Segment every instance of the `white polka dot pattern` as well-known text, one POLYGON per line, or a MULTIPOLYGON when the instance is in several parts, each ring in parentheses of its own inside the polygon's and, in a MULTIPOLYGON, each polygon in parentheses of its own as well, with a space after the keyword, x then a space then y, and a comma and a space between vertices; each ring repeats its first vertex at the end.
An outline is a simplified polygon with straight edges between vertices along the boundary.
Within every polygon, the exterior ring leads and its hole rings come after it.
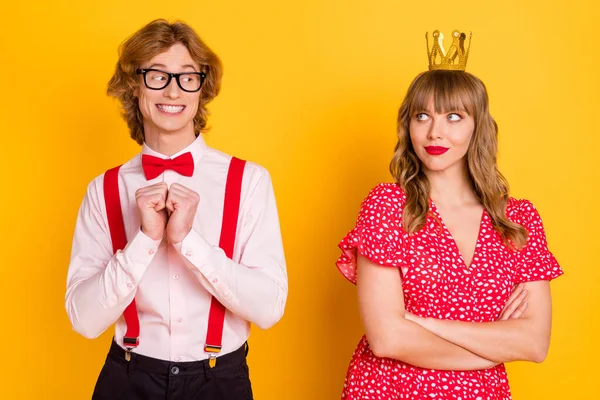
MULTIPOLYGON (((515 283, 537 280, 551 280, 564 273, 548 249, 541 218, 530 201, 510 199, 507 205, 507 218, 526 227, 529 234, 527 244, 521 251, 512 251, 504 245, 499 234, 493 228, 489 214, 483 212, 475 253, 468 269, 455 242, 432 202, 425 227, 412 235, 402 230, 401 215, 406 196, 396 183, 383 183, 373 188, 362 204, 356 226, 340 243, 342 254, 337 262, 337 267, 348 280, 356 284, 356 252, 381 265, 400 268, 402 272, 404 298, 407 311, 423 317, 478 322, 496 321, 515 283)), ((435 399, 440 400, 511 399, 510 390, 504 365, 477 371, 442 371, 422 369, 396 360, 375 357, 364 335, 354 352, 347 374, 342 396, 343 400, 435 399)))

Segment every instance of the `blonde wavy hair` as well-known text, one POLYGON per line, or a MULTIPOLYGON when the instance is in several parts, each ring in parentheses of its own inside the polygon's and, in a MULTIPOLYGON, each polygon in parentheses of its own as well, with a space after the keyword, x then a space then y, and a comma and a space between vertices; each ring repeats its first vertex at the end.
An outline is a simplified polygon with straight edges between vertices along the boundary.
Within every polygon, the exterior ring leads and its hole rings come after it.
POLYGON ((119 51, 119 58, 113 75, 108 84, 107 94, 118 99, 122 107, 122 115, 129 127, 131 138, 141 145, 144 141, 143 117, 138 106, 138 100, 134 93, 136 89, 143 84, 141 77, 136 74, 136 69, 155 56, 166 51, 175 44, 180 43, 186 47, 191 57, 200 67, 201 71, 206 72, 206 78, 199 93, 200 99, 198 109, 194 119, 194 128, 196 136, 207 130, 207 120, 208 114, 207 105, 220 91, 222 72, 222 64, 216 54, 206 45, 189 25, 179 21, 170 23, 162 18, 151 22, 136 32, 121 45, 119 51))
POLYGON ((524 227, 509 220, 506 216, 506 205, 509 198, 509 184, 497 167, 498 128, 489 111, 489 102, 486 88, 482 81, 470 73, 459 71, 426 71, 417 76, 411 84, 398 113, 397 128, 398 140, 389 170, 406 195, 407 199, 403 210, 402 223, 405 230, 412 234, 424 226, 429 212, 430 184, 421 167, 421 163, 414 150, 411 142, 409 128, 411 117, 427 108, 428 102, 432 99, 437 113, 462 110, 474 117, 475 127, 466 155, 469 175, 476 195, 490 216, 493 226, 508 246, 516 249, 524 247, 527 237, 527 231, 524 227))

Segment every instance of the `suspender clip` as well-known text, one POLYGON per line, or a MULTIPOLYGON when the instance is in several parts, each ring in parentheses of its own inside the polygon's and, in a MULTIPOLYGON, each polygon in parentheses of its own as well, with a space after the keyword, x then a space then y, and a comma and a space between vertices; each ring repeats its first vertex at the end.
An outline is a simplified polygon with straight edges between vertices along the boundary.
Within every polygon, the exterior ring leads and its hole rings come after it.
POLYGON ((128 363, 131 359, 131 352, 132 348, 131 347, 127 347, 125 351, 125 359, 128 363))
POLYGON ((206 352, 209 356, 209 360, 208 360, 210 368, 214 368, 216 365, 217 359, 217 355, 221 350, 221 346, 211 345, 206 344, 204 348, 205 354, 206 352))
POLYGON ((124 336, 123 339, 123 343, 126 347, 125 354, 125 360, 129 362, 131 359, 131 350, 139 345, 139 338, 137 337, 130 337, 124 336))
POLYGON ((210 368, 214 368, 216 365, 216 356, 213 354, 212 353, 209 357, 209 366, 210 368))

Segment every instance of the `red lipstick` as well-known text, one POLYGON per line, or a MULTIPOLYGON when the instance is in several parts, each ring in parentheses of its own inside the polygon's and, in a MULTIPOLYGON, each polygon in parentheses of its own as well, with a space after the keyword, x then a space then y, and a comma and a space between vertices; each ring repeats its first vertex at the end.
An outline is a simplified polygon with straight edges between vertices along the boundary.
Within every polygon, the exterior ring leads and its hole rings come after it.
POLYGON ((439 155, 444 154, 447 150, 448 152, 449 148, 438 146, 429 146, 425 147, 426 152, 432 155, 439 155))

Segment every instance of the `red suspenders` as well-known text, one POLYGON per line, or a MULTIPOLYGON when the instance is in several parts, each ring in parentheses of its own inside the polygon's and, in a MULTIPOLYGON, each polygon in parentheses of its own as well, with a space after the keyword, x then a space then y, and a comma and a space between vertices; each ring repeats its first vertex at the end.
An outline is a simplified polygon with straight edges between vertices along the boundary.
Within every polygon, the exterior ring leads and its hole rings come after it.
MULTIPOLYGON (((225 191, 224 206, 219 246, 225 253, 227 257, 231 259, 233 255, 237 226, 241 193, 242 180, 245 163, 246 162, 233 157, 229 167, 225 191)), ((208 322, 208 327, 204 350, 209 354, 209 364, 211 368, 215 366, 216 362, 216 355, 221 351, 222 343, 223 326, 225 315, 225 307, 214 297, 212 296, 208 322)))
MULTIPOLYGON (((118 184, 118 174, 120 166, 107 170, 104 177, 104 194, 107 213, 107 217, 112 243, 114 253, 124 248, 127 244, 127 240, 123 221, 118 184)), ((136 310, 135 297, 125 310, 123 314, 126 322, 127 330, 125 335, 123 341, 128 350, 139 345, 139 321, 136 310)), ((126 356, 129 357, 129 352, 126 356)))
MULTIPOLYGON (((224 207, 219 246, 225 253, 228 258, 232 258, 234 249, 241 194, 241 188, 245 162, 233 156, 229 167, 225 191, 224 207)), ((110 233, 113 246, 113 252, 123 249, 127 243, 123 220, 119 194, 118 179, 118 173, 120 166, 106 171, 104 178, 104 194, 110 233)), ((207 335, 204 350, 210 355, 209 363, 212 368, 216 365, 216 355, 221 351, 223 327, 225 315, 225 307, 213 297, 211 303, 209 314, 207 335)), ((123 313, 127 328, 123 341, 127 348, 126 357, 129 361, 129 352, 139 344, 139 321, 134 298, 123 313)))

